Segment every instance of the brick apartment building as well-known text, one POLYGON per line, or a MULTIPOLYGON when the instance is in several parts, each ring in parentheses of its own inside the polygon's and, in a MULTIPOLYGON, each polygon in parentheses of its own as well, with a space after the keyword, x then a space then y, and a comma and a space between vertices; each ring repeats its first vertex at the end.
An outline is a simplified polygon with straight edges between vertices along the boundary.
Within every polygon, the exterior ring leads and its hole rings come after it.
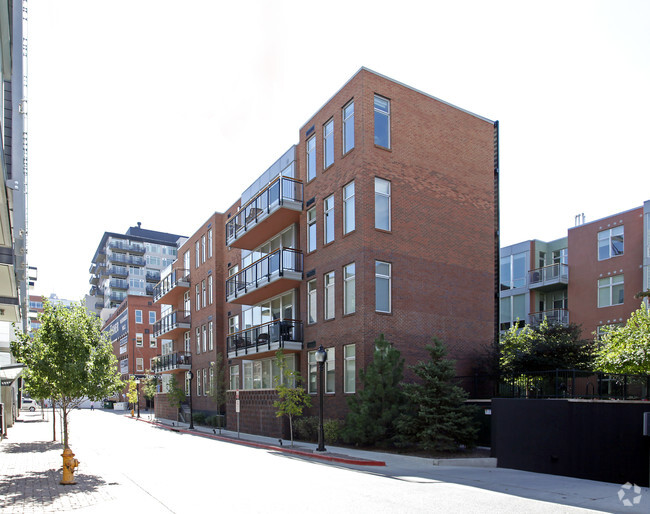
POLYGON ((634 296, 638 293, 650 290, 650 201, 646 201, 643 206, 587 223, 576 217, 577 225, 569 229, 567 236, 547 243, 536 239, 501 248, 501 294, 500 329, 505 330, 515 323, 537 325, 544 319, 565 324, 572 322, 582 325, 582 337, 587 338, 597 337, 605 326, 625 323, 631 313, 639 307, 642 301, 634 296))
MULTIPOLYGON (((163 313, 153 332, 164 343, 163 354, 153 365, 166 383, 172 373, 193 392, 193 409, 212 413, 216 354, 224 353, 229 394, 226 410, 228 427, 235 429, 234 392, 239 390, 241 431, 282 436, 282 421, 274 417, 274 377, 280 376, 274 358, 276 350, 282 348, 290 366, 300 371, 308 392, 316 394, 315 350, 321 345, 327 350, 325 413, 329 418, 344 418, 348 398, 360 388, 358 372, 372 360, 375 339, 383 332, 411 365, 428 357, 425 347, 434 335, 444 340, 456 362, 458 376, 471 374, 476 354, 495 338, 498 306, 495 288, 498 264, 498 124, 362 68, 299 129, 299 142, 288 150, 224 213, 215 213, 180 247, 172 271, 154 288, 154 300, 163 313), (190 368, 194 377, 190 386, 187 376, 190 368)), ((158 417, 176 417, 161 394, 155 405, 158 417)))
MULTIPOLYGON (((161 354, 161 346, 154 335, 153 327, 160 318, 160 305, 154 304, 151 296, 128 295, 102 327, 102 332, 107 334, 113 346, 113 351, 118 360, 118 368, 122 380, 126 381, 133 377, 144 377, 152 368, 152 360, 161 354)), ((141 394, 139 400, 141 408, 146 406, 146 400, 141 394)))

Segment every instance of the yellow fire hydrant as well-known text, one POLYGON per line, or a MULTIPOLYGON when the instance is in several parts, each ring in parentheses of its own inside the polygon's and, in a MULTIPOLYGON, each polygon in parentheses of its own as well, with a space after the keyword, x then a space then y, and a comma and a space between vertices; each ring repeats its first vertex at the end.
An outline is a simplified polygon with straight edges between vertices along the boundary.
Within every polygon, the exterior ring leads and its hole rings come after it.
POLYGON ((74 453, 68 448, 64 450, 62 455, 63 459, 63 477, 60 484, 65 485, 72 485, 77 483, 74 480, 74 474, 75 468, 79 466, 79 461, 74 458, 74 453))

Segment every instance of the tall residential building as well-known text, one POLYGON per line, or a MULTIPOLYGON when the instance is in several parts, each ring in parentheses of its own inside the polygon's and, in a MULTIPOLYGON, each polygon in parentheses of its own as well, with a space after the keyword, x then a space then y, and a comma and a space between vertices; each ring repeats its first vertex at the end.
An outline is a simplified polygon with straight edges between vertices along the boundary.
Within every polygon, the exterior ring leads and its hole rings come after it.
POLYGON ((513 323, 538 325, 545 317, 551 322, 580 324, 583 338, 598 337, 605 326, 623 324, 642 302, 636 295, 650 289, 650 201, 646 201, 643 206, 587 223, 576 217, 576 226, 569 229, 567 236, 547 243, 536 240, 519 243, 501 249, 500 281, 501 285, 500 328, 506 331, 513 323))
POLYGON ((94 301, 94 309, 103 321, 107 320, 128 295, 152 296, 154 286, 160 279, 160 271, 171 264, 176 259, 177 249, 184 240, 184 236, 144 229, 139 222, 136 227, 131 227, 123 234, 105 232, 94 255, 90 269, 91 298, 85 302, 92 306, 94 301))
MULTIPOLYGON (((426 347, 433 335, 443 339, 456 363, 458 376, 473 373, 477 353, 494 339, 496 330, 498 258, 498 124, 368 70, 363 67, 299 129, 299 140, 250 186, 225 213, 215 213, 180 247, 177 262, 154 290, 154 301, 165 307, 154 332, 159 339, 169 339, 154 367, 166 383, 173 373, 192 395, 194 408, 212 414, 216 409, 211 393, 215 391, 217 354, 221 353, 226 364, 228 399, 226 407, 228 428, 236 428, 235 398, 240 397, 240 430, 282 436, 284 422, 275 416, 275 380, 283 380, 275 358, 276 350, 283 350, 288 366, 300 371, 309 394, 317 394, 315 352, 321 344, 327 351, 325 416, 341 419, 347 411, 347 399, 361 387, 358 372, 372 360, 376 341, 381 333, 400 351, 409 365, 428 358, 426 347)), ((156 401, 157 416, 176 417, 162 393, 156 401)))
POLYGON ((0 71, 2 75, 2 85, 0 89, 2 112, 0 119, 0 165, 2 169, 2 181, 0 195, 0 436, 6 432, 6 428, 12 426, 16 416, 20 391, 20 381, 19 377, 21 366, 16 363, 10 352, 10 343, 14 336, 12 322, 19 330, 27 331, 28 311, 27 218, 27 76, 27 39, 26 34, 27 8, 26 1, 14 2, 6 0, 0 0, 0 71))

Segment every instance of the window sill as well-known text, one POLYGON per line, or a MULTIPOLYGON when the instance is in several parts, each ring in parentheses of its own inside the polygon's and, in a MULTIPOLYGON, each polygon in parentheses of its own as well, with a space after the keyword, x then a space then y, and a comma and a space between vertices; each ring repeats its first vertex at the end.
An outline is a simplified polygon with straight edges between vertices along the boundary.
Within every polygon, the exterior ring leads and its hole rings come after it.
POLYGON ((390 148, 384 147, 380 145, 374 144, 374 146, 375 148, 383 150, 388 152, 392 152, 392 148, 390 148))
POLYGON ((394 314, 391 312, 389 312, 375 311, 375 314, 385 316, 391 316, 394 314))
POLYGON ((349 155, 354 151, 355 147, 352 148, 345 153, 344 152, 341 156, 341 158, 343 158, 349 155))
POLYGON ((392 234, 392 230, 388 230, 377 228, 375 226, 375 231, 387 234, 392 234))

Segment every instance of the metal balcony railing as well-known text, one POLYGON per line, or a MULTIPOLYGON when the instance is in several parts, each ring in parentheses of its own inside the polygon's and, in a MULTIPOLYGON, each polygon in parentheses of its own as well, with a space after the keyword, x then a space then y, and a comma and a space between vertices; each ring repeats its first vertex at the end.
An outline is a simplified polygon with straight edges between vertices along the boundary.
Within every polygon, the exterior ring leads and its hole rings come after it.
POLYGON ((156 283, 160 281, 161 275, 159 271, 147 271, 146 274, 146 280, 150 282, 156 282, 156 283))
POLYGON ((154 302, 159 300, 175 287, 182 285, 185 287, 189 287, 189 281, 190 279, 189 270, 178 268, 171 271, 171 273, 165 277, 157 284, 153 287, 153 294, 154 302))
POLYGON ((115 251, 127 252, 131 252, 145 254, 145 246, 137 243, 126 243, 118 241, 113 241, 109 243, 108 248, 115 251))
POLYGON ((124 289, 124 290, 128 289, 128 281, 123 279, 111 279, 109 283, 111 288, 116 289, 124 289))
POLYGON ((529 287, 534 288, 558 284, 568 284, 568 264, 556 263, 543 267, 534 269, 529 271, 529 287))
POLYGON ((189 325, 191 324, 191 315, 189 311, 174 311, 155 322, 153 327, 154 337, 159 337, 169 332, 178 328, 185 328, 189 329, 189 325))
POLYGON ((557 324, 568 325, 569 321, 569 311, 566 309, 554 309, 550 310, 534 312, 529 314, 529 324, 535 326, 539 326, 545 318, 551 324, 557 324))
POLYGON ((111 266, 106 269, 107 276, 108 275, 118 277, 127 277, 128 275, 128 270, 126 267, 122 266, 111 266))
POLYGON ((159 356, 152 359, 152 372, 155 373, 180 369, 191 369, 191 353, 187 352, 176 352, 176 353, 159 356))
POLYGON ((226 244, 229 245, 241 234, 286 202, 292 202, 295 204, 299 204, 302 211, 303 193, 303 182, 289 177, 278 176, 252 198, 243 206, 239 210, 226 224, 226 244))
POLYGON ((302 274, 303 270, 303 255, 301 251, 287 248, 288 249, 279 249, 261 258, 226 280, 226 291, 227 299, 236 298, 245 294, 283 276, 285 272, 289 271, 302 274))
POLYGON ((284 320, 277 320, 259 325, 231 334, 227 335, 227 348, 229 353, 233 352, 236 355, 253 353, 275 349, 284 348, 287 342, 291 342, 298 343, 302 348, 303 334, 303 323, 299 320, 286 319, 284 320))

